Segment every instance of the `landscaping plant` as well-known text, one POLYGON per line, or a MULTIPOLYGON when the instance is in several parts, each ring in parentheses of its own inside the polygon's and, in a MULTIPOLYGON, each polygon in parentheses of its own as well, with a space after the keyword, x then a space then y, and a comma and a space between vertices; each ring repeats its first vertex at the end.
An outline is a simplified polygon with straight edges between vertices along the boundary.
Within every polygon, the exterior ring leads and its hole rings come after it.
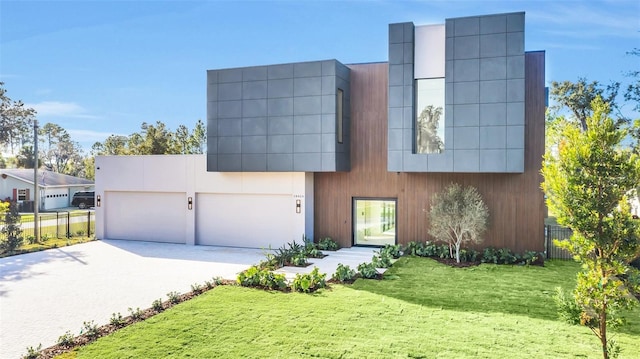
POLYGON ((473 187, 463 187, 459 184, 453 183, 448 186, 443 192, 434 195, 429 213, 430 228, 429 233, 437 239, 446 241, 450 247, 455 249, 455 256, 456 262, 460 263, 460 250, 463 244, 467 242, 473 242, 478 243, 482 241, 481 235, 486 229, 489 214, 488 209, 477 190, 473 187))
POLYGON ((376 267, 373 263, 362 263, 358 265, 358 272, 362 278, 370 279, 374 279, 377 278, 378 274, 376 267))
POLYGON ((22 245, 23 239, 21 235, 22 231, 20 227, 20 217, 16 201, 10 201, 8 207, 4 206, 6 209, 4 213, 4 224, 0 232, 4 238, 0 243, 0 250, 3 252, 12 253, 18 249, 22 245))
POLYGON ((318 242, 318 248, 321 250, 335 251, 339 249, 340 248, 339 244, 329 237, 321 238, 318 242))
POLYGON ((586 127, 582 128, 574 122, 568 122, 563 126, 557 154, 545 154, 542 172, 544 179, 542 187, 547 196, 547 206, 556 214, 558 223, 572 229, 573 235, 566 241, 553 241, 556 245, 571 252, 576 260, 582 262, 582 269, 577 276, 577 282, 573 295, 580 309, 580 323, 590 328, 599 339, 604 359, 615 357, 619 349, 608 335, 608 326, 621 323, 618 313, 639 303, 632 294, 640 289, 639 285, 626 279, 638 271, 628 264, 639 255, 640 247, 640 222, 632 218, 626 196, 640 183, 640 157, 620 145, 628 133, 627 129, 609 117, 610 106, 598 97, 591 103, 593 114, 587 118, 586 127))
POLYGON ((348 265, 344 265, 341 263, 339 263, 336 269, 336 272, 332 275, 332 279, 339 282, 343 283, 346 282, 350 282, 354 280, 356 274, 355 270, 351 269, 348 265))
POLYGON ((312 273, 304 274, 297 273, 292 283, 292 289, 296 291, 306 293, 313 292, 319 289, 326 287, 326 273, 320 273, 318 267, 313 267, 315 268, 310 272, 312 273))

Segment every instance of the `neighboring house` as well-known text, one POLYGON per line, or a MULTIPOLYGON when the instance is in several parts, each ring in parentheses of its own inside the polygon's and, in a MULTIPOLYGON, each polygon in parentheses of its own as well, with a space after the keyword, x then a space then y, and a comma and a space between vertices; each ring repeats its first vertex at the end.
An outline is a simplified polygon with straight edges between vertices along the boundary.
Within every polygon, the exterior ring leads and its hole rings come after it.
MULTIPOLYGON (((91 190, 95 187, 93 181, 45 170, 38 170, 38 188, 40 199, 40 203, 39 210, 48 210, 69 207, 73 194, 79 191, 91 190)), ((21 211, 33 211, 34 193, 34 169, 0 169, 0 199, 3 200, 7 198, 17 201, 21 207, 21 211)))
POLYGON ((208 148, 205 156, 96 157, 97 238, 152 240, 186 243, 273 248, 300 238, 332 237, 343 246, 392 244, 429 240, 427 214, 431 197, 452 182, 476 186, 490 209, 490 224, 482 246, 507 247, 515 251, 543 251, 544 206, 540 170, 544 150, 545 74, 545 52, 524 52, 525 13, 503 14, 447 19, 444 24, 416 26, 412 23, 389 24, 389 62, 345 65, 333 60, 214 70, 207 71, 207 100, 208 148))

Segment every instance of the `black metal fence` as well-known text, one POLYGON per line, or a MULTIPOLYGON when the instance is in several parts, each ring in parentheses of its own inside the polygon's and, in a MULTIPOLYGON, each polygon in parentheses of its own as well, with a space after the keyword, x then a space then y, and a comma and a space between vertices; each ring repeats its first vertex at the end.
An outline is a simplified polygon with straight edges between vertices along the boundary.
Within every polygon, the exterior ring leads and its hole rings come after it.
MULTIPOLYGON (((41 237, 56 238, 68 238, 76 236, 84 236, 89 237, 95 233, 95 211, 54 212, 40 213, 38 217, 38 227, 41 237)), ((29 214, 21 216, 20 225, 22 232, 22 236, 25 240, 35 236, 34 227, 34 216, 29 214)), ((0 215, 0 228, 4 227, 4 217, 0 215)), ((6 235, 0 233, 0 239, 5 239, 6 235)))
POLYGON ((547 259, 571 259, 574 257, 566 250, 558 247, 554 244, 553 240, 560 240, 560 241, 569 239, 572 234, 571 229, 559 226, 553 225, 545 225, 545 246, 547 259))

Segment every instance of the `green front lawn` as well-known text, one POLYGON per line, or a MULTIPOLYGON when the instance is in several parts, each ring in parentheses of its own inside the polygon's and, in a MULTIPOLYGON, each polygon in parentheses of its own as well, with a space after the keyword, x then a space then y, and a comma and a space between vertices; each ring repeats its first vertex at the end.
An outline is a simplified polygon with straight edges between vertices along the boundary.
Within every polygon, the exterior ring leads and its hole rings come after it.
MULTIPOLYGON (((128 327, 85 347, 63 356, 67 358, 147 358, 175 357, 208 358, 300 358, 304 357, 339 358, 597 358, 600 354, 597 338, 587 328, 568 325, 557 319, 555 306, 551 297, 556 286, 572 287, 578 264, 568 261, 550 261, 543 267, 483 265, 464 269, 450 268, 430 259, 418 258, 403 258, 394 264, 383 281, 359 280, 351 286, 333 285, 331 289, 311 295, 307 294, 271 292, 234 286, 222 286, 140 323, 128 327)), ((640 358, 640 309, 631 313, 632 324, 614 336, 623 349, 621 358, 640 358)))

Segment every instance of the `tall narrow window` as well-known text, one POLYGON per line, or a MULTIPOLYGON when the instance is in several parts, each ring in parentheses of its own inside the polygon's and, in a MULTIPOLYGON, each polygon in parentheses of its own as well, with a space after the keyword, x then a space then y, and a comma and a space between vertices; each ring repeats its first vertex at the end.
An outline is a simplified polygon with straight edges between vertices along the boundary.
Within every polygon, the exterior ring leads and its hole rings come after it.
POLYGON ((444 78, 435 78, 431 79, 419 79, 415 81, 416 100, 415 127, 415 153, 425 154, 428 153, 442 153, 444 150, 444 134, 445 130, 444 117, 445 87, 445 83, 444 78))
POLYGON ((336 132, 337 142, 341 144, 343 143, 343 108, 344 94, 342 89, 337 89, 336 100, 336 132))

